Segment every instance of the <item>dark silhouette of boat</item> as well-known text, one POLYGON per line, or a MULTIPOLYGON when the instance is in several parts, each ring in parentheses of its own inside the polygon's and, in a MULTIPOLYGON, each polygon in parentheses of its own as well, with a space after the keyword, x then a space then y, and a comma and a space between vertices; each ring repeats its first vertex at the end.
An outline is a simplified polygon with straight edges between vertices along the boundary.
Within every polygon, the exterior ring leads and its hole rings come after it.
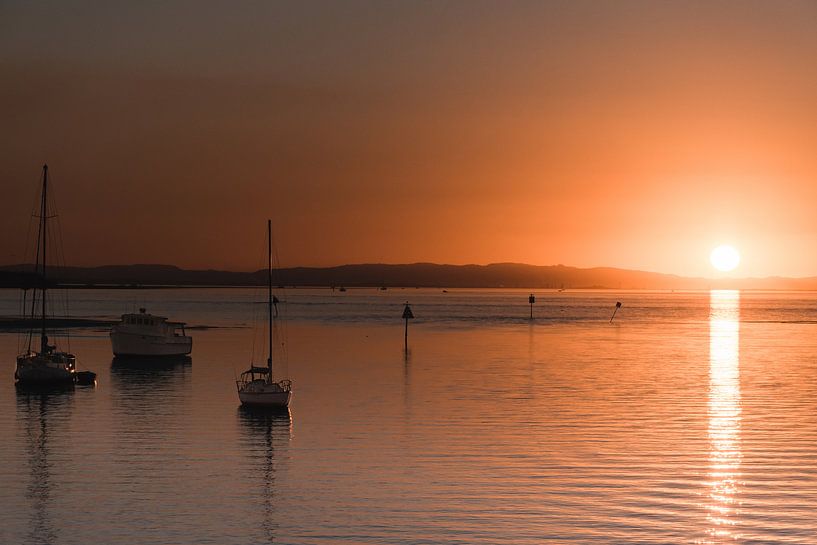
MULTIPOLYGON (((54 216, 48 205, 48 166, 44 164, 42 174, 42 188, 39 215, 35 215, 39 220, 38 226, 37 249, 35 260, 35 273, 39 278, 38 286, 34 287, 30 305, 30 317, 32 321, 39 315, 39 328, 30 327, 26 351, 17 356, 14 378, 18 386, 45 386, 71 384, 91 384, 95 382, 96 375, 89 371, 78 373, 76 369, 76 356, 69 352, 60 350, 56 344, 49 344, 47 333, 48 289, 47 266, 48 220, 54 216), (39 329, 39 351, 34 343, 36 329, 39 329)), ((27 290, 24 290, 23 308, 25 313, 28 306, 26 299, 27 290)))
POLYGON ((266 367, 251 365, 248 370, 242 372, 236 384, 241 405, 272 408, 287 408, 291 398, 291 381, 286 379, 278 381, 273 380, 273 330, 274 310, 277 300, 272 292, 272 253, 271 220, 268 220, 268 337, 269 354, 266 367))

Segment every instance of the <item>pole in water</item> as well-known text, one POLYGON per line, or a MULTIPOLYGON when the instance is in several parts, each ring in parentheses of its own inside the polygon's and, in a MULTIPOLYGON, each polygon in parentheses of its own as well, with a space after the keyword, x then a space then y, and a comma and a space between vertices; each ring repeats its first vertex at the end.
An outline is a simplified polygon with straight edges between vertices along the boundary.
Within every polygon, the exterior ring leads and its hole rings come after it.
POLYGON ((407 301, 402 315, 402 317, 405 321, 404 349, 407 353, 408 349, 407 339, 408 329, 408 323, 409 319, 413 319, 414 317, 413 313, 407 301))
POLYGON ((617 302, 612 316, 610 320, 610 323, 612 323, 613 319, 615 316, 618 309, 621 308, 622 304, 621 302, 617 302))
POLYGON ((530 294, 528 300, 528 301, 530 305, 530 319, 533 320, 533 306, 535 302, 535 298, 534 294, 530 294))

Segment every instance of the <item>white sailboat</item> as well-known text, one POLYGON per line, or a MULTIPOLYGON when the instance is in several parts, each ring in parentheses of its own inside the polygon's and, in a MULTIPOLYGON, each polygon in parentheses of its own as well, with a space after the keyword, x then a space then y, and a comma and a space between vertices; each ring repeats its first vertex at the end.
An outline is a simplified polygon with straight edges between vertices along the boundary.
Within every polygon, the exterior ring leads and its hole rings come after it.
POLYGON ((272 254, 271 231, 271 220, 268 221, 268 342, 269 353, 266 367, 251 365, 249 369, 241 373, 240 377, 236 382, 238 395, 242 405, 249 406, 273 408, 287 408, 291 399, 292 387, 291 381, 286 379, 275 382, 273 375, 273 306, 275 300, 272 291, 272 254))
POLYGON ((47 290, 48 292, 47 264, 48 220, 53 216, 49 210, 47 198, 48 184, 48 165, 43 165, 41 200, 38 219, 39 217, 37 249, 35 260, 35 273, 38 277, 38 285, 34 289, 30 310, 30 318, 33 324, 37 319, 39 309, 39 352, 31 346, 36 332, 33 326, 29 331, 26 351, 16 357, 15 382, 20 386, 46 386, 78 383, 90 383, 95 380, 96 374, 89 372, 78 373, 76 369, 76 357, 71 353, 58 350, 57 345, 50 345, 46 332, 47 318, 47 290))

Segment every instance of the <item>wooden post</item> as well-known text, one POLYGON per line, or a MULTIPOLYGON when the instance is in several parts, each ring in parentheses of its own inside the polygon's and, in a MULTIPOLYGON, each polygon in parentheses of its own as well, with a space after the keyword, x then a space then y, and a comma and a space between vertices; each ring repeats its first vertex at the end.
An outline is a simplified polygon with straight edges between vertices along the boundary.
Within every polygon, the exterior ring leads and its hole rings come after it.
POLYGON ((408 333, 408 323, 409 319, 413 319, 414 316, 408 302, 406 302, 402 316, 405 321, 404 346, 404 349, 407 353, 408 349, 407 339, 408 333))
POLYGON ((612 316, 610 320, 610 323, 612 323, 613 319, 615 316, 618 309, 621 308, 622 304, 621 302, 617 302, 612 316))

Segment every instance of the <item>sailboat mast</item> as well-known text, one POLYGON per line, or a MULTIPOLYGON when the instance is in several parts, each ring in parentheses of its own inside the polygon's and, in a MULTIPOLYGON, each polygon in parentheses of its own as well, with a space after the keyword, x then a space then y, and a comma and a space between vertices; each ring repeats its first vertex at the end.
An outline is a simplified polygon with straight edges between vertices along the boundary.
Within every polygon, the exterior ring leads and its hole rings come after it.
POLYGON ((41 327, 41 353, 45 353, 47 345, 46 336, 46 292, 47 288, 46 273, 46 265, 47 225, 47 193, 48 171, 47 163, 43 167, 43 184, 40 220, 41 221, 42 251, 42 304, 41 327))
POLYGON ((272 253, 271 242, 271 220, 268 218, 268 314, 268 333, 269 347, 268 368, 269 372, 268 377, 269 382, 272 382, 272 368, 273 338, 273 305, 272 282, 272 270, 271 257, 272 253))

